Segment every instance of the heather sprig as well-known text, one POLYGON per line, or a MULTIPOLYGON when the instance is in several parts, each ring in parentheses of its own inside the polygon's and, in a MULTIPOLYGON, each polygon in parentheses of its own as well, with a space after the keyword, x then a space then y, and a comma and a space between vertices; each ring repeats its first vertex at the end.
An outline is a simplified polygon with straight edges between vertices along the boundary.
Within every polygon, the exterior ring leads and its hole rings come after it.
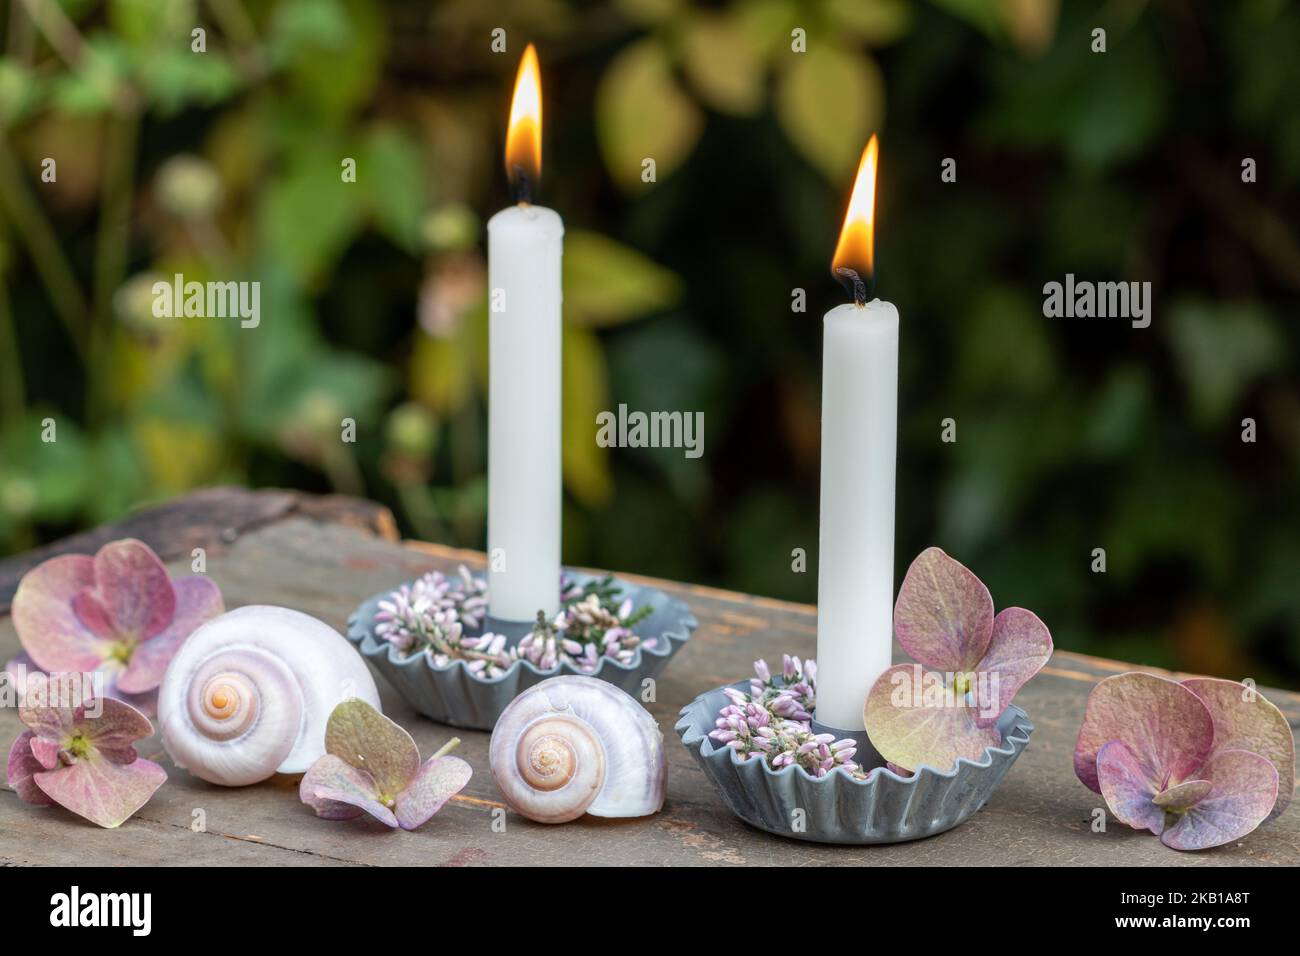
POLYGON ((529 661, 542 670, 551 670, 564 661, 582 673, 594 672, 605 656, 629 665, 634 659, 642 640, 627 625, 633 614, 631 600, 625 600, 614 609, 605 606, 597 593, 593 592, 567 605, 550 621, 539 611, 537 622, 531 632, 521 641, 516 650, 518 656, 529 661))
POLYGON ((653 605, 644 605, 632 611, 629 600, 620 600, 622 589, 612 573, 580 584, 566 574, 561 574, 561 603, 567 608, 574 604, 585 601, 594 595, 601 606, 609 610, 618 609, 624 626, 630 628, 648 616, 653 612, 653 605))
POLYGON ((605 656, 630 665, 643 642, 632 626, 654 611, 649 604, 636 609, 630 599, 620 599, 622 589, 611 574, 581 584, 565 573, 560 582, 562 610, 551 620, 539 610, 537 622, 517 647, 507 647, 507 637, 490 632, 476 633, 485 620, 488 601, 486 585, 462 566, 454 578, 436 570, 396 589, 379 602, 374 634, 408 656, 426 652, 434 666, 443 667, 462 659, 473 676, 490 679, 502 676, 518 659, 528 660, 542 671, 556 670, 565 661, 582 673, 594 672, 605 656))
POLYGON ((811 727, 811 715, 815 706, 816 666, 814 661, 785 655, 780 676, 773 676, 765 660, 755 661, 755 677, 750 679, 750 694, 730 687, 723 690, 730 702, 721 709, 709 737, 736 751, 742 759, 763 758, 774 771, 790 765, 799 765, 812 776, 823 777, 839 766, 860 780, 868 774, 852 759, 856 754, 856 742, 849 738, 836 740, 833 734, 815 734, 811 727))
POLYGON ((435 570, 408 584, 404 584, 379 603, 375 629, 376 636, 392 644, 404 654, 427 653, 435 667, 446 667, 454 660, 464 660, 472 674, 490 678, 500 677, 515 659, 506 648, 506 637, 494 633, 468 634, 466 629, 481 626, 486 610, 486 588, 462 566, 455 579, 435 570))

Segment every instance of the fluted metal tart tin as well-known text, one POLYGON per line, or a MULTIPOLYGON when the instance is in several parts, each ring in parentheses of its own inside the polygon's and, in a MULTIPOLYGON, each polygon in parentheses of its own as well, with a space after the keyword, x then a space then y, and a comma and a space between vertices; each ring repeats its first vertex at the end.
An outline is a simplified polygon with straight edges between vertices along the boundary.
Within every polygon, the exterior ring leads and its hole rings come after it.
MULTIPOLYGON (((630 598, 636 607, 649 604, 654 611, 634 626, 643 641, 629 665, 604 656, 594 671, 582 672, 565 662, 545 672, 526 660, 517 661, 499 678, 479 678, 470 673, 463 661, 453 661, 445 667, 435 667, 427 654, 404 655, 395 647, 374 634, 379 602, 389 595, 388 590, 363 602, 349 617, 346 636, 415 710, 435 721, 468 729, 491 730, 505 707, 522 691, 550 677, 578 674, 603 679, 637 697, 645 679, 655 677, 699 624, 689 606, 661 590, 615 578, 622 597, 630 598)), ((506 624, 489 618, 484 628, 507 635, 512 645, 518 642, 529 630, 528 624, 506 624)), ((566 575, 578 584, 585 584, 598 576, 566 568, 566 575)))
MULTIPOLYGON (((982 808, 1029 741, 1033 726, 1024 711, 1011 704, 996 724, 1003 740, 1000 746, 987 748, 978 762, 960 758, 955 767, 941 773, 926 765, 909 778, 889 770, 869 745, 857 754, 864 766, 875 767, 866 780, 855 779, 847 771, 836 770, 818 779, 796 764, 774 772, 763 758, 742 759, 735 751, 708 738, 720 710, 729 703, 721 686, 701 695, 681 710, 675 729, 729 809, 744 822, 775 835, 819 843, 862 845, 902 842, 935 835, 959 825, 982 808)), ((862 746, 866 736, 833 731, 839 736, 854 736, 862 746)), ((746 692, 750 684, 746 680, 730 686, 746 692)))

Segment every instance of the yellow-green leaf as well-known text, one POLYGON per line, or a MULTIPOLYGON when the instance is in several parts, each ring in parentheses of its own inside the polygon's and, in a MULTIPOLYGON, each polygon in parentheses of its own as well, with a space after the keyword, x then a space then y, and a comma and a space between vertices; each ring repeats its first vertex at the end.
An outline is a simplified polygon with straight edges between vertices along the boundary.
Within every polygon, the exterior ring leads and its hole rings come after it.
POLYGON ((668 308, 677 302, 681 293, 681 283, 676 275, 635 250, 595 232, 573 230, 566 235, 563 262, 564 307, 567 321, 577 325, 599 327, 614 325, 668 308))
POLYGON ((763 56, 768 57, 791 52, 791 30, 803 20, 799 15, 800 8, 796 0, 746 0, 746 2, 735 5, 731 11, 737 31, 744 34, 748 42, 760 50, 763 56))
POLYGON ((614 6, 625 16, 634 21, 646 25, 653 25, 664 21, 677 14, 681 8, 682 0, 615 0, 614 6))
POLYGON ((702 128, 702 116, 697 106, 682 90, 673 74, 663 47, 654 38, 644 38, 629 45, 615 56, 598 83, 595 106, 599 141, 606 165, 616 183, 627 191, 644 187, 642 176, 644 160, 654 160, 656 181, 661 180, 681 165, 694 147, 702 128))
POLYGON ((776 112, 786 134, 799 152, 833 183, 848 180, 870 134, 879 129, 884 113, 884 83, 877 65, 867 56, 828 45, 822 38, 812 37, 807 53, 791 55, 789 65, 780 77, 776 97, 776 112))
MULTIPOLYGON (((911 22, 911 7, 902 0, 874 0, 865 3, 860 0, 826 0, 826 10, 831 18, 873 45, 886 45, 898 39, 905 33, 911 22)), ((1027 0, 1031 3, 1045 3, 1049 0, 1027 0)))
POLYGON ((591 508, 600 508, 608 503, 613 491, 607 450, 596 443, 596 416, 600 411, 608 409, 608 373, 601 345, 595 334, 587 330, 570 326, 565 329, 563 349, 563 417, 562 460, 565 485, 576 500, 591 508))
POLYGON ((447 416, 459 409, 469 397, 474 379, 472 357, 468 354, 460 337, 448 339, 433 337, 423 332, 418 332, 409 366, 409 389, 411 396, 443 417, 447 416))
POLYGON ((702 12, 692 16, 685 26, 681 41, 685 69, 694 87, 707 104, 719 112, 735 115, 752 115, 758 111, 763 101, 764 54, 761 47, 750 34, 737 28, 734 16, 702 12))

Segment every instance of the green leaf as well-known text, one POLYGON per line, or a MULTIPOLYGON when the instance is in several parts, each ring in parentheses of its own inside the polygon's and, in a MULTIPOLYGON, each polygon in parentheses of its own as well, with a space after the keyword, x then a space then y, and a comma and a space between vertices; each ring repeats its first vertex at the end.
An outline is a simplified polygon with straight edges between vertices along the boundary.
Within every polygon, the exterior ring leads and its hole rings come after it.
POLYGON ((196 0, 169 0, 161 4, 154 0, 111 0, 108 4, 108 19, 115 32, 131 45, 161 52, 164 44, 171 41, 190 56, 190 32, 196 25, 196 0))
POLYGON ((764 57, 762 48, 744 31, 737 29, 734 15, 727 15, 699 12, 690 17, 683 29, 681 47, 685 69, 695 88, 708 105, 722 113, 745 116, 756 114, 763 102, 764 57))
POLYGON ((1220 425, 1250 385, 1279 366, 1285 353, 1285 345, 1271 315, 1252 302, 1221 305, 1199 302, 1185 302, 1174 306, 1170 318, 1170 333, 1174 350, 1195 417, 1202 425, 1220 425))
POLYGON ((98 34, 86 43, 86 54, 78 70, 59 73, 52 81, 53 100, 58 109, 72 115, 104 112, 112 105, 119 85, 129 73, 127 52, 115 37, 105 34, 98 34))
POLYGON ((735 5, 731 11, 738 32, 743 33, 765 58, 770 58, 777 54, 790 54, 791 31, 801 20, 799 13, 802 8, 793 0, 747 0, 735 5))
POLYGON ((614 6, 627 18, 643 25, 652 25, 663 22, 679 13, 682 6, 682 0, 614 0, 614 6))
POLYGON ((879 69, 871 58, 824 43, 813 43, 806 53, 793 55, 788 66, 779 78, 776 97, 776 113, 789 140, 811 165, 833 183, 847 182, 871 133, 879 129, 884 116, 884 85, 879 69))
POLYGON ((616 183, 626 191, 642 188, 642 164, 645 159, 654 159, 657 179, 661 180, 680 167, 694 147, 702 129, 702 117, 698 108, 683 92, 672 73, 666 53, 660 43, 651 37, 634 42, 619 52, 606 69, 597 86, 595 108, 599 141, 606 165, 616 183))
POLYGON ((170 48, 146 51, 140 55, 138 69, 148 93, 157 104, 164 115, 177 113, 186 105, 211 106, 226 100, 241 87, 241 78, 236 68, 223 53, 214 50, 202 55, 193 54, 186 45, 184 48, 170 48))
POLYGON ((301 282, 310 282, 329 268, 351 239, 359 222, 359 201, 362 197, 357 185, 341 181, 339 157, 324 148, 296 160, 294 164, 272 178, 263 192, 259 228, 263 248, 290 266, 301 282))
POLYGON ((369 99, 378 82, 385 54, 385 29, 379 7, 364 0, 291 0, 277 8, 268 45, 272 62, 286 69, 296 92, 322 112, 337 116, 347 115, 369 99))
POLYGON ((379 125, 366 135, 358 160, 357 178, 378 228, 398 246, 413 252, 420 244, 423 219, 427 206, 426 184, 424 174, 425 164, 420 148, 405 132, 395 126, 379 125))
POLYGON ((6 426, 0 434, 0 523, 67 520, 80 508, 91 489, 90 473, 86 466, 86 449, 82 433, 68 416, 47 410, 39 412, 34 411, 6 426), (53 420, 53 441, 45 441, 47 419, 53 420))
POLYGON ((967 394, 1002 394, 1013 391, 1031 395, 1046 392, 1056 381, 1055 362, 1040 309, 1016 288, 998 285, 985 287, 976 294, 963 332, 966 343, 957 356, 956 385, 967 394))
POLYGON ((860 0, 826 0, 826 10, 831 19, 873 45, 882 46, 900 39, 907 31, 911 24, 912 8, 902 0, 875 0, 865 3, 860 0))
POLYGON ((44 86, 36 74, 16 61, 8 59, 0 59, 0 129, 11 126, 25 118, 37 107, 41 100, 44 86))
POLYGON ((574 324, 591 327, 612 326, 671 307, 681 298, 681 283, 676 275, 635 250, 597 233, 574 229, 566 235, 563 262, 564 303, 566 320, 574 324))
POLYGON ((565 485, 576 500, 591 508, 601 508, 609 501, 613 490, 608 451, 596 443, 596 415, 609 407, 607 370, 600 342, 592 332, 571 326, 566 328, 563 343, 562 456, 565 485))

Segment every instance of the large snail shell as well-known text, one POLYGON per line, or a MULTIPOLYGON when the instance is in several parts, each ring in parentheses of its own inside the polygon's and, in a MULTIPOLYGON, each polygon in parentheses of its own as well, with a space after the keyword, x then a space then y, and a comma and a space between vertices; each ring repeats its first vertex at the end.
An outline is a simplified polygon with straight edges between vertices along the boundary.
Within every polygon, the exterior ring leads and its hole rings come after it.
POLYGON ((169 665, 159 691, 158 711, 164 747, 177 765, 210 782, 234 787, 254 783, 277 773, 303 773, 323 754, 326 723, 334 707, 345 698, 359 697, 379 709, 381 703, 372 677, 363 659, 341 635, 314 617, 287 608, 254 605, 227 612, 205 623, 186 640, 169 665))
POLYGON ((546 823, 563 823, 587 813, 605 817, 636 817, 655 813, 662 807, 666 782, 666 765, 662 735, 655 720, 637 701, 620 689, 600 679, 578 676, 563 676, 548 679, 525 691, 508 706, 495 724, 490 743, 490 769, 509 806, 527 818, 546 823))

